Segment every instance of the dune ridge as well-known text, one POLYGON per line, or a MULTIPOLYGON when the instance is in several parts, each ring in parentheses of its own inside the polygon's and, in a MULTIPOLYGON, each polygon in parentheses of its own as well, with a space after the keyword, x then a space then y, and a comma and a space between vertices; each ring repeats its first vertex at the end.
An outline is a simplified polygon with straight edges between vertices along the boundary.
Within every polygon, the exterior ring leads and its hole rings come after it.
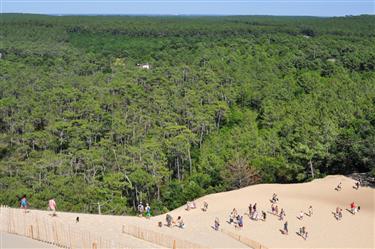
MULTIPOLYGON (((231 232, 254 240, 269 248, 375 248, 374 236, 375 218, 375 190, 370 187, 361 187, 358 191, 353 188, 355 181, 345 176, 335 175, 305 183, 293 184, 263 184, 255 185, 236 190, 208 195, 195 200, 198 208, 186 212, 184 205, 168 213, 175 217, 182 216, 187 227, 183 229, 175 227, 171 228, 164 226, 160 228, 156 225, 160 221, 165 222, 165 214, 148 219, 136 217, 123 216, 80 214, 59 212, 57 217, 51 218, 74 225, 83 230, 93 232, 111 240, 122 242, 132 248, 156 248, 161 246, 156 244, 144 241, 122 233, 122 226, 127 224, 151 230, 205 246, 209 248, 248 248, 246 245, 219 231, 215 231, 212 227, 215 217, 220 218, 221 228, 231 232), (244 214, 248 212, 248 203, 257 203, 257 210, 268 212, 271 208, 270 200, 273 193, 277 193, 279 198, 279 209, 284 208, 286 212, 285 220, 289 222, 289 235, 283 235, 280 231, 283 227, 283 222, 275 216, 268 213, 266 221, 252 221, 244 214), (240 230, 226 222, 230 212, 234 208, 238 209, 239 214, 244 215, 244 227, 240 230), (346 210, 352 201, 361 206, 361 211, 354 216, 346 210), (314 210, 312 217, 305 216, 302 220, 296 219, 301 210, 305 212, 311 204, 314 210), (296 234, 300 226, 305 226, 309 234, 308 239, 304 240, 296 234), (343 209, 343 217, 342 221, 337 221, 332 214, 338 205, 343 209), (200 209, 203 205, 203 201, 207 201, 209 205, 208 211, 204 212, 200 209), (339 191, 333 190, 342 181, 343 190, 339 191), (75 224, 75 217, 80 215, 80 222, 75 224)), ((47 215, 47 211, 32 210, 31 213, 43 216, 47 215)))

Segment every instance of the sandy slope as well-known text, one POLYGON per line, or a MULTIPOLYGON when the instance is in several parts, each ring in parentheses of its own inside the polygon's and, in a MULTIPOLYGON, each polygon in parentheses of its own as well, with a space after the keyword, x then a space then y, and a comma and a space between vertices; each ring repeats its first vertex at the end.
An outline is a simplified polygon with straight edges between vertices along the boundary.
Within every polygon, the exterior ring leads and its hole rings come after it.
MULTIPOLYGON (((375 248, 374 236, 375 232, 375 191, 371 188, 361 188, 357 190, 353 189, 354 181, 344 176, 330 176, 309 183, 299 184, 265 184, 252 186, 234 191, 209 195, 196 200, 198 207, 202 207, 204 199, 209 203, 209 212, 203 212, 199 209, 187 211, 182 207, 169 213, 174 217, 182 215, 187 226, 185 229, 162 227, 157 227, 157 221, 165 221, 165 215, 160 216, 147 220, 143 218, 133 217, 107 216, 65 213, 61 213, 54 219, 73 224, 84 230, 88 230, 107 238, 126 243, 129 247, 148 248, 157 246, 131 237, 121 233, 122 224, 135 224, 150 229, 214 248, 245 248, 246 246, 222 233, 215 231, 211 228, 215 217, 220 217, 222 228, 239 233, 260 242, 270 248, 375 248), (286 210, 287 218, 289 225, 289 236, 284 235, 278 230, 282 228, 283 222, 278 220, 276 216, 268 214, 267 221, 253 221, 244 215, 244 228, 240 231, 236 231, 234 227, 225 222, 231 210, 235 208, 242 214, 247 213, 249 203, 257 203, 258 210, 270 211, 271 204, 269 200, 274 192, 278 194, 280 201, 278 205, 286 210), (361 206, 361 211, 354 216, 345 210, 353 200, 361 206), (306 213, 309 205, 313 205, 314 213, 312 217, 305 216, 303 220, 298 220, 296 217, 302 209, 306 213), (309 233, 309 237, 306 241, 297 236, 296 232, 301 225, 305 225, 309 233), (344 209, 342 221, 338 221, 334 218, 332 213, 338 205, 344 209), (340 192, 334 191, 335 186, 341 181, 344 189, 340 192), (74 220, 77 215, 81 216, 79 224, 75 224, 74 220)), ((47 212, 34 210, 30 211, 45 216, 47 212)))

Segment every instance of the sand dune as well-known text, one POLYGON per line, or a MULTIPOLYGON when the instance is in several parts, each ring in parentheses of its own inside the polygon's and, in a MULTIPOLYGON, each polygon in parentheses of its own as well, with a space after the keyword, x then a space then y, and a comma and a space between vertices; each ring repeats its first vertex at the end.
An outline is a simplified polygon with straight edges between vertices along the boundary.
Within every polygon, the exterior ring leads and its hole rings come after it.
MULTIPOLYGON (((263 184, 251 186, 238 190, 209 195, 196 200, 197 209, 186 211, 184 206, 170 212, 173 217, 182 216, 186 224, 186 229, 162 227, 157 226, 158 221, 165 223, 165 215, 154 217, 148 220, 144 218, 66 213, 59 212, 58 217, 50 219, 57 219, 94 233, 99 234, 108 239, 123 242, 134 248, 150 248, 159 246, 132 237, 121 233, 122 225, 132 224, 194 242, 212 248, 246 248, 247 246, 222 233, 211 228, 215 217, 219 217, 223 229, 237 233, 257 241, 270 248, 375 248, 374 236, 375 216, 375 193, 374 189, 366 187, 355 190, 353 180, 343 176, 328 176, 328 177, 301 184, 263 184), (244 227, 240 230, 236 230, 233 225, 226 223, 227 218, 234 207, 242 214, 248 213, 248 203, 257 203, 257 210, 270 211, 271 207, 270 198, 274 192, 278 194, 280 200, 278 204, 279 208, 284 208, 286 212, 286 219, 289 224, 289 235, 281 234, 283 222, 269 213, 265 222, 249 220, 248 216, 244 216, 244 227), (353 200, 362 208, 355 216, 345 210, 353 200), (312 217, 305 216, 302 221, 296 218, 301 210, 307 212, 309 205, 313 205, 314 213, 312 217), (306 241, 296 234, 300 226, 305 226, 310 235, 306 241), (344 211, 342 220, 337 222, 332 213, 339 205, 344 211), (203 206, 203 201, 207 201, 209 205, 208 211, 204 212, 199 209, 203 206), (341 180, 343 188, 340 192, 333 190, 341 180), (74 223, 76 215, 80 216, 80 223, 74 223)), ((46 216, 47 212, 32 210, 31 213, 46 216)))

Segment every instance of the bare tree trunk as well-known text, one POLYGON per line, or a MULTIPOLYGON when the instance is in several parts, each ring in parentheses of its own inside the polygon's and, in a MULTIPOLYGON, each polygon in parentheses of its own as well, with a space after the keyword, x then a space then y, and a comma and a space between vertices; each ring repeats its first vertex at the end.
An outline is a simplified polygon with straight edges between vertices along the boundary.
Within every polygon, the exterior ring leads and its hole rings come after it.
POLYGON ((312 178, 316 178, 314 176, 314 170, 313 165, 311 160, 310 158, 309 163, 310 169, 312 177, 312 178))
POLYGON ((180 167, 178 158, 177 156, 175 163, 176 161, 177 171, 177 176, 178 180, 181 180, 180 173, 180 167))
POLYGON ((188 147, 188 151, 189 165, 189 170, 191 176, 192 174, 192 162, 190 150, 190 146, 188 147))

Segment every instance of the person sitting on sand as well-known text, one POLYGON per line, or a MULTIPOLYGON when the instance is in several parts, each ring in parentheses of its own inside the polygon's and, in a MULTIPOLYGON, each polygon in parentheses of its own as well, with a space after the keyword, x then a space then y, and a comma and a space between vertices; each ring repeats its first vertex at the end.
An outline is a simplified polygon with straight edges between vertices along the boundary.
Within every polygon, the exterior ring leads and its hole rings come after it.
POLYGON ((342 183, 341 182, 337 185, 336 189, 337 191, 341 191, 342 189, 342 183))
POLYGON ((186 205, 187 205, 186 208, 187 212, 188 211, 191 209, 195 209, 196 207, 195 201, 190 202, 188 201, 186 205))
POLYGON ((167 214, 166 217, 167 226, 170 227, 171 227, 173 219, 173 217, 169 214, 167 214))
POLYGON ((205 211, 209 210, 208 209, 208 203, 205 201, 204 201, 202 210, 205 211))
POLYGON ((196 209, 196 205, 195 201, 192 201, 191 204, 191 209, 196 209))
POLYGON ((302 210, 297 218, 301 220, 302 220, 304 215, 303 211, 302 210))
POLYGON ((237 225, 236 223, 235 228, 242 228, 243 226, 243 216, 238 215, 237 221, 237 225))
POLYGON ((240 216, 238 220, 238 225, 241 229, 243 226, 243 216, 240 216))
POLYGON ((186 203, 186 209, 185 210, 189 211, 190 209, 190 207, 191 205, 189 201, 186 203))
POLYGON ((234 220, 235 219, 237 218, 238 214, 237 215, 237 211, 234 207, 232 211, 230 214, 230 222, 231 224, 234 220))
POLYGON ((310 204, 308 211, 309 217, 311 217, 313 213, 313 208, 310 204))
POLYGON ((288 235, 288 222, 287 220, 284 224, 283 233, 286 235, 288 235))
POLYGON ((220 226, 220 222, 218 217, 216 217, 214 223, 214 228, 217 232, 218 231, 220 226))
POLYGON ((181 216, 178 216, 177 220, 176 221, 178 227, 182 229, 186 226, 185 225, 181 216))

